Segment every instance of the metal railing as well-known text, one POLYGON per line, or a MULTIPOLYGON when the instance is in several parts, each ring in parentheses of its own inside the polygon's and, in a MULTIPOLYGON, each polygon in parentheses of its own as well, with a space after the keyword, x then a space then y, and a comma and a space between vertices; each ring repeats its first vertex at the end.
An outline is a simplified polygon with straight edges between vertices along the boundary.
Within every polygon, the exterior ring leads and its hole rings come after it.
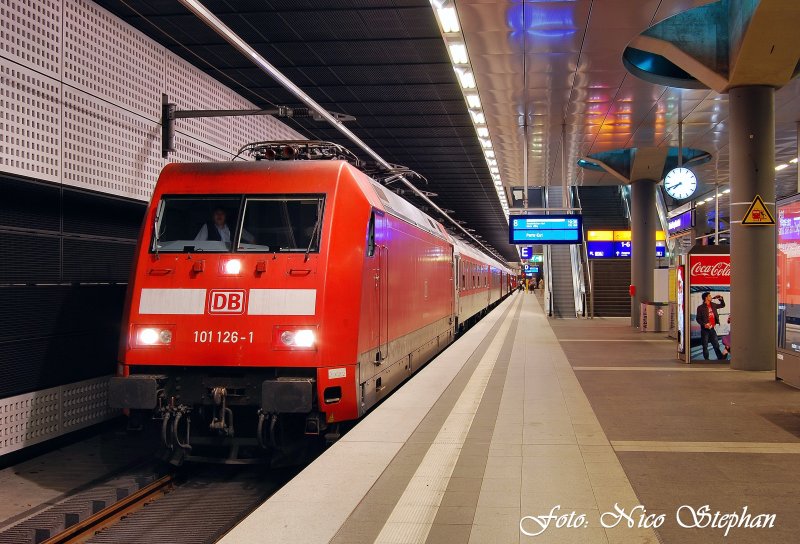
MULTIPOLYGON (((580 246, 574 245, 570 245, 570 252, 573 275, 573 288, 575 303, 576 316, 582 315, 586 317, 586 309, 587 289, 585 271, 584 267, 586 266, 583 256, 586 250, 585 240, 580 246)), ((578 187, 570 186, 570 194, 571 204, 577 208, 581 208, 581 205, 578 187)))

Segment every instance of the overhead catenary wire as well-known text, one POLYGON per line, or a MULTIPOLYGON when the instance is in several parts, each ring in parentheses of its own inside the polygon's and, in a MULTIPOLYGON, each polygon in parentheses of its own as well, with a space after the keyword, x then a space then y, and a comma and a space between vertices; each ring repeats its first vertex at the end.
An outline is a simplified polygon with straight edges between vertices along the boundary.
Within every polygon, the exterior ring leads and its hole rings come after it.
MULTIPOLYGON (((265 58, 224 23, 198 0, 180 0, 178 1, 236 49, 308 107, 316 112, 324 120, 336 129, 384 168, 392 169, 393 165, 384 159, 374 150, 340 121, 290 80, 265 58)), ((488 254, 503 260, 496 252, 491 250, 443 210, 426 195, 403 176, 397 178, 422 200, 466 235, 488 254)))

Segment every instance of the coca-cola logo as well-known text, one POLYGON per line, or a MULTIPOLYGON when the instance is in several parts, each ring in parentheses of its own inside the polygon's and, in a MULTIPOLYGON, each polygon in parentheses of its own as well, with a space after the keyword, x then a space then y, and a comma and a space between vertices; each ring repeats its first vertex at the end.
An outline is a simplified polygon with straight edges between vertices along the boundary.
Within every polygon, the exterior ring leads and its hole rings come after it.
POLYGON ((731 270, 730 259, 729 255, 720 255, 716 256, 692 256, 690 264, 690 275, 691 283, 695 285, 701 285, 705 284, 714 285, 726 285, 730 283, 731 270))
POLYGON ((704 265, 699 262, 693 265, 691 269, 691 274, 694 276, 723 277, 730 277, 730 262, 719 262, 712 265, 704 265))

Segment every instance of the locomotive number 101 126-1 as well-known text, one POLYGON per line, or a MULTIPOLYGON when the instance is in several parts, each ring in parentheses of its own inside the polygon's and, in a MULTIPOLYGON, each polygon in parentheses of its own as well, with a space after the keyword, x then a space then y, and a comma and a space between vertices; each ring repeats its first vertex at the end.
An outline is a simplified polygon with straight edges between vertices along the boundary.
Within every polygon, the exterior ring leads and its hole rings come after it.
POLYGON ((199 330, 193 332, 194 343, 226 343, 230 344, 243 343, 252 343, 254 338, 253 332, 225 331, 199 330))

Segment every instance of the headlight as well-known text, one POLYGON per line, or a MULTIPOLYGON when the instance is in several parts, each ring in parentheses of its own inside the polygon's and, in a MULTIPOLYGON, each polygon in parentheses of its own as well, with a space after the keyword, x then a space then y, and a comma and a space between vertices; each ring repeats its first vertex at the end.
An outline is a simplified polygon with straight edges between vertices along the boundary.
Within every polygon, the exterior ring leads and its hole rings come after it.
POLYGON ((310 329, 297 329, 293 330, 285 330, 281 331, 278 337, 282 345, 289 348, 310 348, 314 347, 316 340, 316 335, 314 330, 310 329))
POLYGON ((160 331, 159 335, 159 339, 162 344, 167 344, 171 343, 172 339, 172 333, 169 329, 165 329, 160 331))
POLYGON ((171 327, 159 326, 149 326, 145 327, 138 327, 134 329, 133 338, 133 343, 139 347, 150 347, 171 345, 173 338, 173 331, 171 327))
POLYGON ((224 263, 224 273, 231 275, 236 275, 241 272, 242 264, 239 259, 230 259, 224 263))
POLYGON ((144 328, 139 331, 138 336, 139 343, 145 345, 152 345, 156 343, 159 339, 159 330, 152 328, 144 328))
POLYGON ((307 329, 303 329, 295 332, 294 339, 294 344, 298 347, 310 347, 314 345, 315 339, 315 335, 313 330, 307 329))

